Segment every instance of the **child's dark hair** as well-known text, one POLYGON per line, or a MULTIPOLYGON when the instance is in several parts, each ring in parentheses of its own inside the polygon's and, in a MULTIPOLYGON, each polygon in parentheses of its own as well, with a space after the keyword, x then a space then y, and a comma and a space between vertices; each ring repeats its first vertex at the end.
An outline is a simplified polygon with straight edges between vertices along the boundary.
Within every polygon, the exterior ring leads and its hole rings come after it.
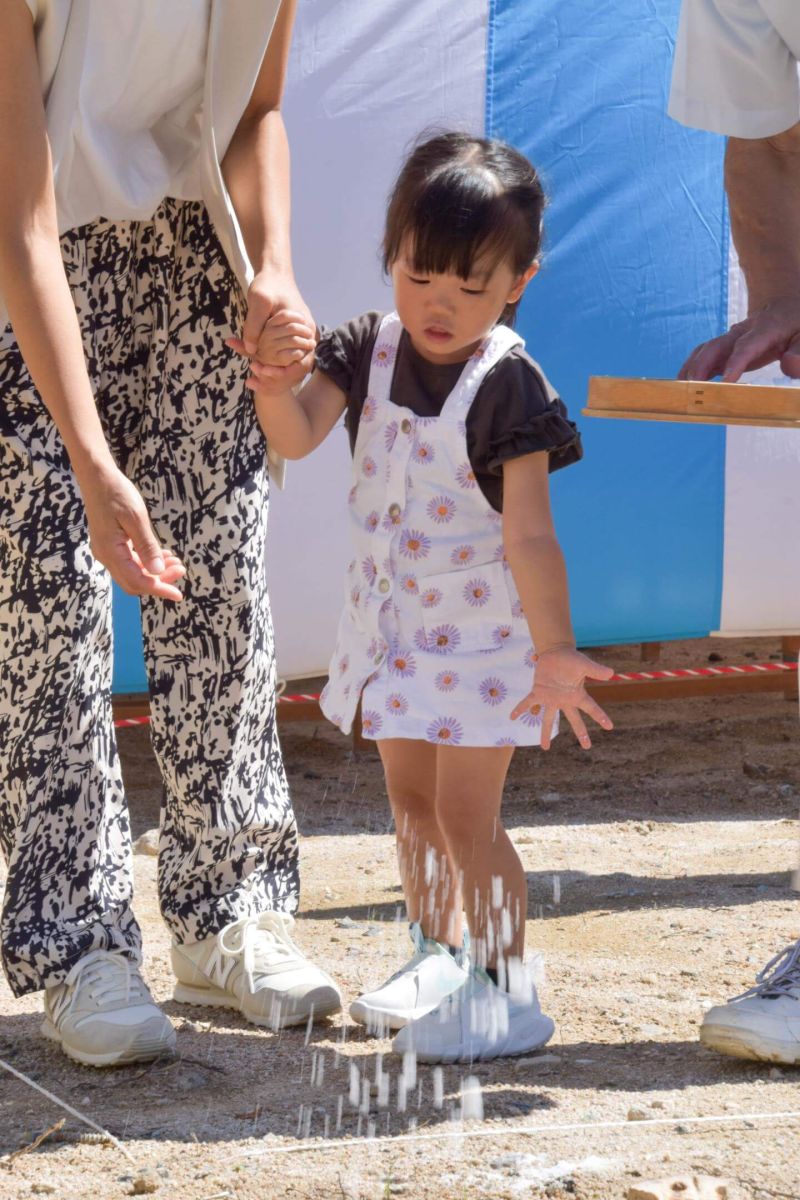
MULTIPOLYGON (((422 273, 454 273, 465 279, 471 275, 477 259, 485 258, 492 267, 505 260, 519 276, 535 261, 540 247, 545 195, 534 167, 519 151, 502 142, 457 132, 437 134, 417 146, 406 160, 390 197, 383 244, 383 265, 388 274, 405 242, 410 252, 412 268, 422 273)), ((517 305, 510 304, 500 317, 505 324, 513 324, 517 305)))

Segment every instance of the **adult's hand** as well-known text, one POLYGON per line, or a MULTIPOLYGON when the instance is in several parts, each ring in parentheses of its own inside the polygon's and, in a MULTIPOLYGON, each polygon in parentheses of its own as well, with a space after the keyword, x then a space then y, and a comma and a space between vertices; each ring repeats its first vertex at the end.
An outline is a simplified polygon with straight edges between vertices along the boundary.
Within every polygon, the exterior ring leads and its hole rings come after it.
POLYGON ((174 554, 163 549, 153 531, 143 499, 136 488, 121 471, 113 467, 88 482, 82 482, 82 492, 87 516, 92 553, 108 570, 115 582, 128 594, 156 596, 166 600, 180 601, 183 596, 175 584, 185 573, 185 567, 174 554))
MULTIPOLYGON (((256 355, 259 341, 267 323, 279 314, 290 313, 297 319, 312 329, 316 328, 313 317, 292 276, 276 276, 267 272, 261 272, 255 276, 248 293, 247 302, 247 312, 241 339, 245 353, 251 357, 256 355)), ((313 359, 313 351, 306 358, 313 359)))
POLYGON ((735 325, 726 333, 695 348, 680 370, 678 378, 686 380, 710 380, 719 375, 723 382, 736 382, 744 372, 757 369, 778 360, 784 375, 800 379, 800 297, 775 300, 747 319, 735 325))

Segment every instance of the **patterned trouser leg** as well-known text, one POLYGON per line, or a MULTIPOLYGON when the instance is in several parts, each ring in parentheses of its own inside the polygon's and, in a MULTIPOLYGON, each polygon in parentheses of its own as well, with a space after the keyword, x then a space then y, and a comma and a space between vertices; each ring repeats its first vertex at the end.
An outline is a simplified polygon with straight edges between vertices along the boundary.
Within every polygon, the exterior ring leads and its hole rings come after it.
MULTIPOLYGON (((296 909, 298 885, 296 832, 275 726, 273 641, 263 561, 267 484, 263 441, 239 364, 222 339, 241 322, 242 300, 201 206, 166 202, 152 222, 100 223, 64 237, 63 252, 81 322, 101 416, 117 460, 142 491, 158 535, 189 567, 181 605, 149 599, 142 605, 146 655, 153 699, 153 741, 165 781, 160 871, 161 910, 178 940, 192 940, 215 932, 229 921, 267 908, 296 909)), ((9 866, 2 927, 4 967, 17 994, 59 980, 74 961, 95 946, 123 946, 138 955, 139 934, 130 911, 130 838, 109 711, 109 624, 107 576, 88 553, 81 506, 58 438, 9 339, 0 353, 0 510, 5 528, 0 533, 0 840, 9 866)))

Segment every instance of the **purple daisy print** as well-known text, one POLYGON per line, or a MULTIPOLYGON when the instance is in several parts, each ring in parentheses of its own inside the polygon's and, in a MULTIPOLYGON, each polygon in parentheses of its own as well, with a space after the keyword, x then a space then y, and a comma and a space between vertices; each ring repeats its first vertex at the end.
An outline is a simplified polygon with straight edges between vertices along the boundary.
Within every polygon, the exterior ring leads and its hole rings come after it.
POLYGON ((380 714, 373 710, 369 710, 362 713, 362 732, 367 735, 378 733, 382 726, 383 720, 380 714))
POLYGON ((456 566, 466 566, 472 561, 475 556, 475 551, 473 546, 464 544, 457 547, 451 552, 450 561, 456 566))
POLYGON ((433 498, 427 505, 427 514, 437 524, 449 523, 453 518, 456 512, 456 505, 454 500, 447 496, 442 495, 433 498))
POLYGON ((512 633, 511 626, 504 624, 495 628, 492 634, 492 640, 497 647, 502 647, 507 639, 511 637, 512 633))
POLYGON ((387 512, 382 521, 382 528, 387 532, 391 533, 402 523, 402 512, 394 514, 387 512))
POLYGON ((390 655, 387 663, 388 669, 390 674, 395 675, 401 678, 412 678, 416 673, 416 662, 412 653, 397 647, 390 655))
POLYGON ((511 737, 502 737, 495 742, 496 747, 503 747, 507 746, 514 747, 518 744, 515 739, 511 737))
POLYGON ((457 672, 451 671, 442 671, 435 678, 435 685, 438 690, 447 693, 454 691, 460 682, 460 678, 457 672))
POLYGON ((505 570, 509 570, 509 565, 504 545, 502 543, 496 548, 493 561, 502 563, 505 570))
POLYGON ((378 573, 375 561, 371 554, 362 561, 361 567, 364 577, 370 585, 374 584, 378 573))
POLYGON ((375 347, 374 354, 374 360, 377 366, 382 367, 386 367, 391 366, 395 359, 396 355, 396 348, 390 343, 380 343, 375 347))
POLYGON ((479 686, 479 692, 484 703, 493 707, 502 703, 506 698, 508 691, 507 687, 503 681, 496 677, 488 677, 481 682, 479 686))
POLYGON ((532 728, 537 728, 541 726, 542 722, 542 716, 541 712, 536 714, 529 710, 525 710, 520 716, 519 719, 524 724, 532 728))
POLYGON ((491 597, 491 588, 485 579, 477 577, 468 581, 463 590, 463 596, 467 603, 472 607, 482 607, 488 603, 491 597))
POLYGON ((355 587, 351 589, 350 595, 350 599, 353 607, 358 608, 360 603, 360 597, 361 593, 359 587, 355 587))
POLYGON ((461 639, 461 634, 457 627, 449 623, 437 626, 431 630, 427 640, 427 649, 434 653, 444 655, 452 653, 459 646, 461 639))
POLYGON ((421 600, 422 606, 427 609, 431 609, 438 606, 442 599, 442 592, 436 587, 428 589, 422 593, 421 600))
POLYGON ((423 532, 415 529, 405 530, 401 535, 399 547, 401 554, 413 560, 427 557, 431 548, 431 541, 423 532))
POLYGON ((358 490, 358 486, 356 483, 350 490, 348 496, 348 503, 351 505, 355 503, 356 498, 358 490))
POLYGON ((521 602, 518 598, 512 605, 512 616, 516 619, 524 619, 524 611, 521 602))
POLYGON ((377 469, 375 461, 369 456, 364 456, 366 457, 362 460, 361 469, 364 475, 369 478, 374 477, 377 469))
POLYGON ((530 646, 526 652, 524 659, 524 665, 529 668, 533 668, 535 664, 536 654, 534 647, 530 646))
POLYGON ((413 643, 416 649, 422 652, 426 652, 429 647, 428 637, 424 628, 418 628, 413 635, 413 643))
POLYGON ((435 452, 431 444, 426 442, 417 442, 412 451, 412 457, 418 463, 423 464, 432 463, 435 459, 435 452))
POLYGON ((389 454, 393 450, 397 436, 399 427, 397 421, 394 420, 387 424, 384 433, 384 442, 386 450, 389 454))
POLYGON ((339 674, 342 675, 346 673, 349 667, 349 656, 345 655, 339 660, 338 667, 339 674))
POLYGON ((389 715, 402 716, 408 712, 408 701, 401 693, 391 693, 386 700, 386 708, 389 715))
POLYGON ((449 744, 456 745, 461 742, 463 735, 463 729, 459 722, 451 718, 443 717, 434 720, 427 726, 426 735, 428 740, 440 744, 449 744))
POLYGON ((377 405, 376 400, 372 397, 367 397, 362 407, 361 416, 361 421, 365 422, 369 422, 374 419, 377 409, 377 405))
POLYGON ((477 486, 474 471, 469 463, 464 463, 456 470, 456 479, 460 487, 468 490, 473 489, 477 486))
POLYGON ((416 595, 419 591, 417 577, 410 573, 409 574, 403 575, 400 580, 400 588, 403 593, 408 594, 416 595))
POLYGON ((364 522, 365 530, 369 533, 374 533, 378 527, 380 518, 379 513, 374 509, 366 518, 364 522))

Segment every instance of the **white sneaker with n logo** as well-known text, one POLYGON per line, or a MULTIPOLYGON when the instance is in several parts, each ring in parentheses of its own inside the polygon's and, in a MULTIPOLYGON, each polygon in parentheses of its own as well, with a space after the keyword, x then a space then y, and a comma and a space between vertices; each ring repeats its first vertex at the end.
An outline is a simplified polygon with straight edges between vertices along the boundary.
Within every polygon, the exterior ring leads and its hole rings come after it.
POLYGON ((176 1036, 172 1025, 155 1003, 136 966, 123 952, 98 949, 90 952, 75 964, 61 983, 46 988, 44 996, 45 1017, 40 1030, 44 1036, 59 1043, 62 1049, 70 1058, 83 1064, 100 1067, 150 1060, 175 1051, 176 1036))
POLYGON ((341 996, 335 983, 327 974, 308 960, 289 935, 295 921, 289 914, 268 912, 254 917, 245 917, 228 925, 216 935, 199 942, 172 946, 172 965, 176 978, 173 998, 180 1003, 236 1009, 254 1024, 276 1029, 332 1014, 341 1008, 341 996))

